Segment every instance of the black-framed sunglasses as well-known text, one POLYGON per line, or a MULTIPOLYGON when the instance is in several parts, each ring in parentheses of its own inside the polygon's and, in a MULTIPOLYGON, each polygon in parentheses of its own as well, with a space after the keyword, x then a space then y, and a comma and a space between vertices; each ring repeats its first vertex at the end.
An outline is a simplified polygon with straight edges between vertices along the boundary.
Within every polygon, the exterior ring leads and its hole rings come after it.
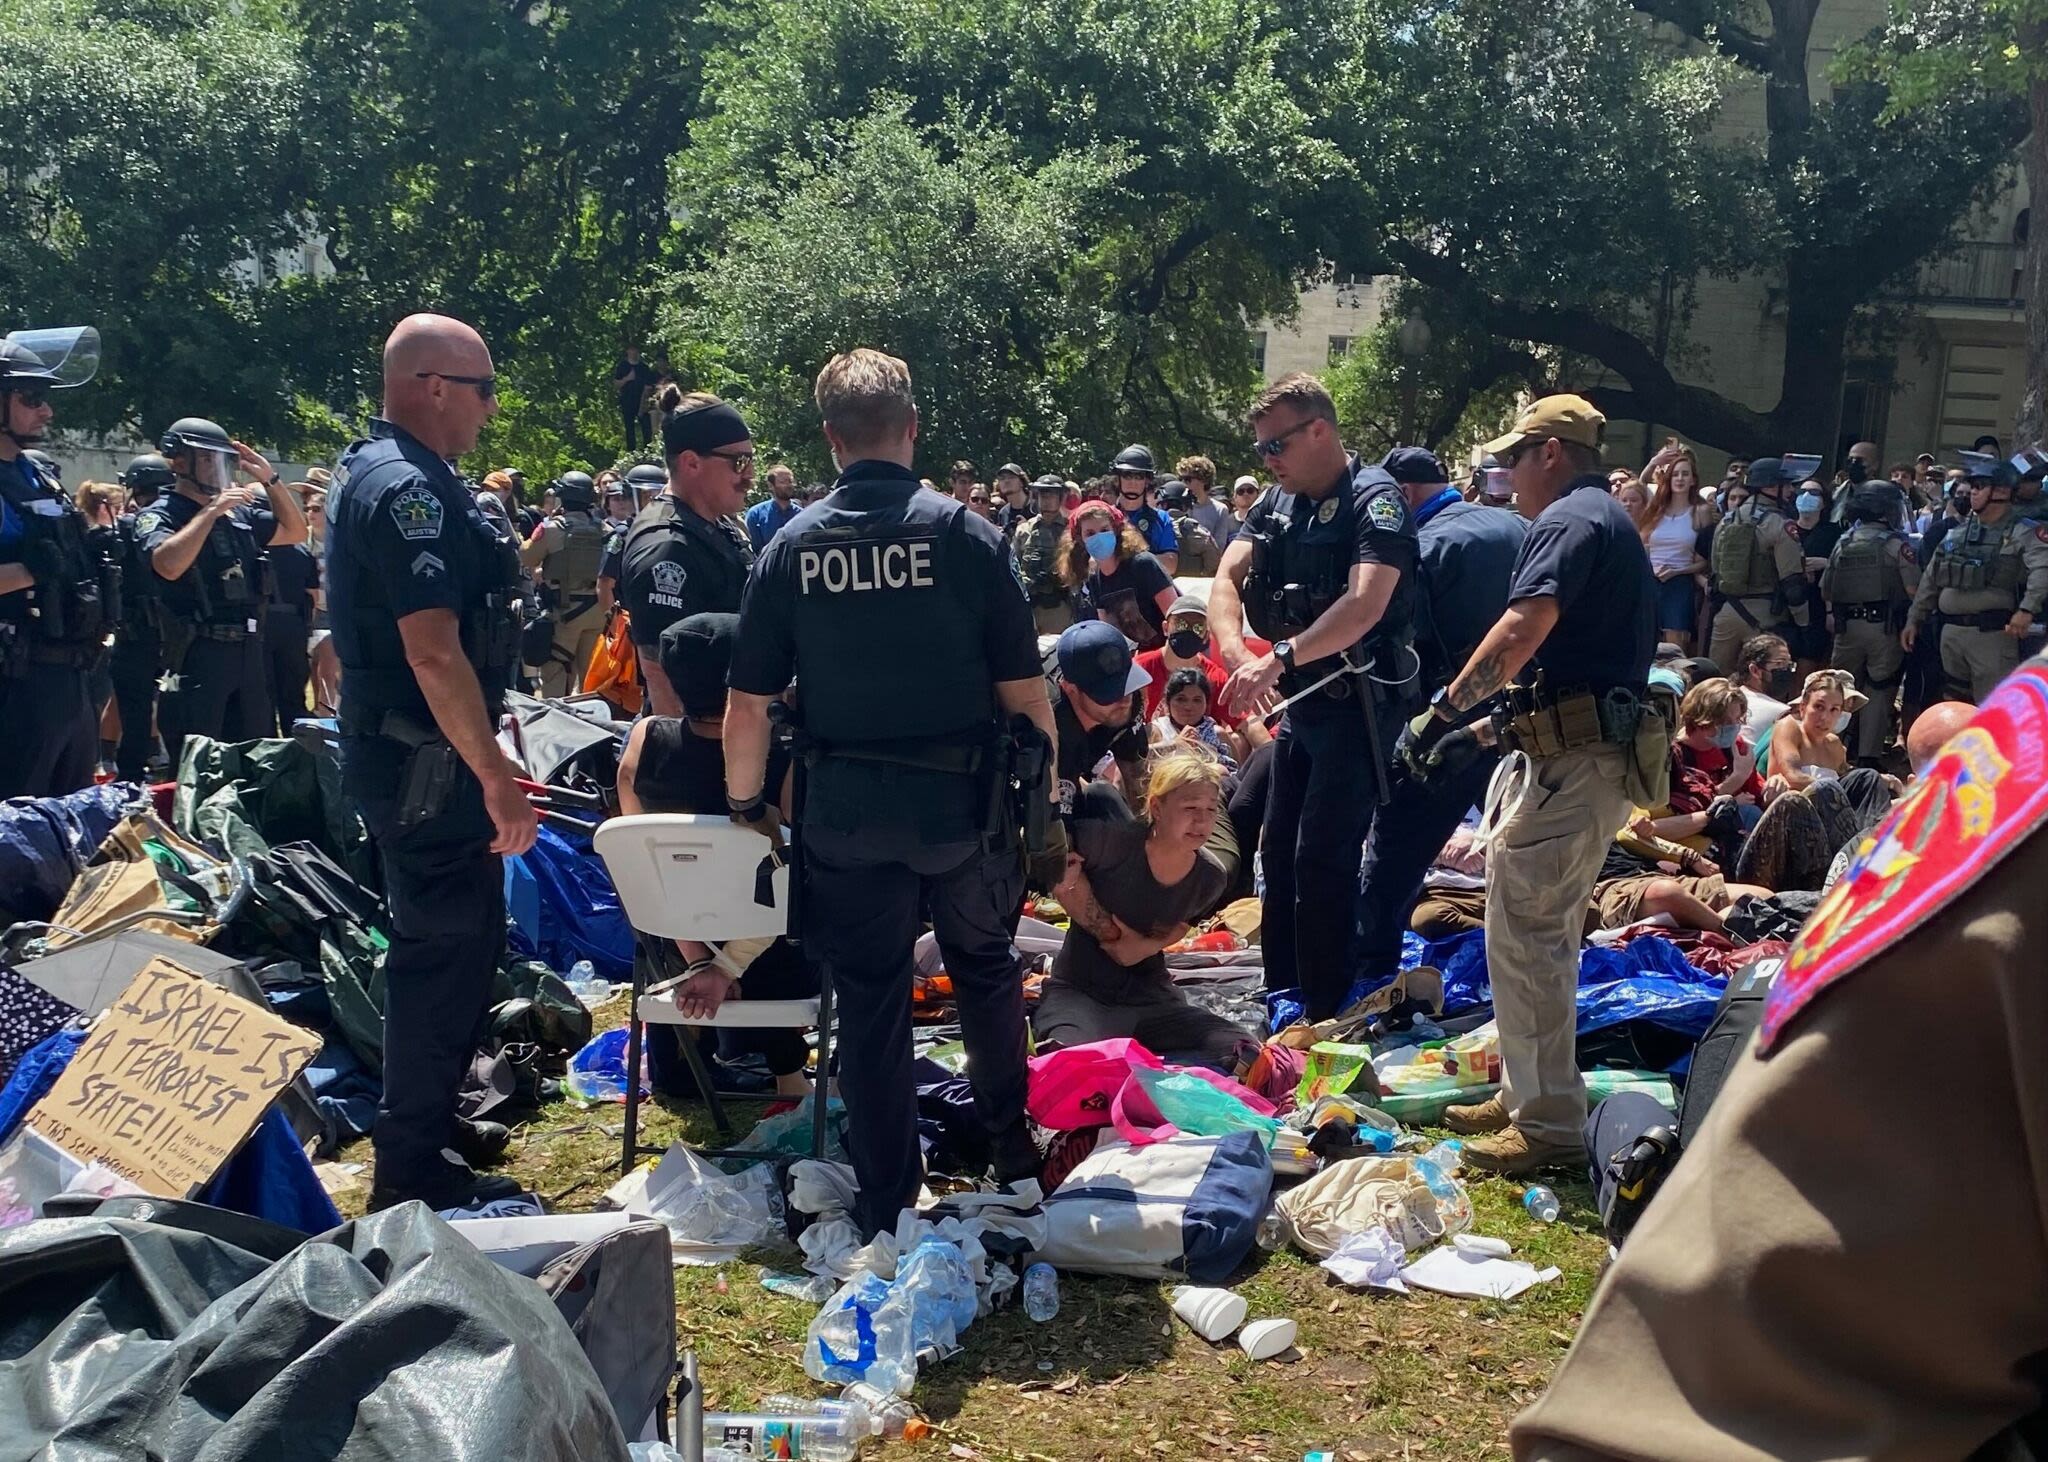
POLYGON ((23 406, 34 409, 47 405, 50 399, 51 391, 47 386, 24 386, 12 387, 12 394, 23 406))
POLYGON ((1276 458, 1284 452, 1289 439, 1309 427, 1318 418, 1310 417, 1281 432, 1270 438, 1256 440, 1253 444, 1253 449, 1260 457, 1268 459, 1276 458))
POLYGON ((705 454, 729 462, 735 474, 744 474, 752 470, 756 460, 756 454, 752 452, 734 453, 713 450, 705 454))
POLYGON ((1532 437, 1524 439, 1499 457, 1503 468, 1511 469, 1524 454, 1552 439, 1541 437, 1532 437))
POLYGON ((420 371, 415 373, 417 379, 438 378, 449 382, 471 386, 482 401, 496 400, 497 392, 495 375, 475 376, 454 374, 436 371, 420 371))

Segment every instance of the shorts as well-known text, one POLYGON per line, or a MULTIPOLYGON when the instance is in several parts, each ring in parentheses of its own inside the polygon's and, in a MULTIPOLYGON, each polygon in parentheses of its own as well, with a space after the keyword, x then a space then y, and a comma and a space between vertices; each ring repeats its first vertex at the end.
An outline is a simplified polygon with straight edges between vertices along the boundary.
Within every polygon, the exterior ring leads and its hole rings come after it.
POLYGON ((1643 917, 1643 899, 1651 884, 1659 879, 1669 879, 1711 909, 1718 912, 1731 902, 1723 876, 1716 874, 1702 876, 1672 875, 1656 873, 1605 880, 1595 886, 1587 930, 1622 928, 1643 917))
POLYGON ((1656 595, 1657 611, 1657 629, 1671 630, 1690 635, 1695 631, 1697 614, 1696 601, 1697 585, 1691 574, 1683 574, 1658 583, 1656 595))

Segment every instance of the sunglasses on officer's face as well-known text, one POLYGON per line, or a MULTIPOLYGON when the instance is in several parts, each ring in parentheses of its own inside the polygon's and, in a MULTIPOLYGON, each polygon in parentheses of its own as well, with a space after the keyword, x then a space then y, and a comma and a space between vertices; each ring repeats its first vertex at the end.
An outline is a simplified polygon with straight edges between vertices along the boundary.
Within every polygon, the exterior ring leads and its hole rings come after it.
POLYGON ((751 452, 737 453, 730 453, 714 450, 706 454, 730 463, 735 474, 744 475, 752 470, 756 459, 755 454, 751 452))
POLYGON ((13 389, 13 396, 22 405, 30 409, 40 408, 48 404, 50 397, 49 388, 40 386, 22 386, 13 389))
POLYGON ((471 386, 482 401, 496 400, 497 390, 494 375, 474 376, 453 374, 436 371, 421 371, 415 373, 417 379, 438 378, 449 382, 471 386))
POLYGON ((1308 428, 1317 418, 1309 417, 1278 433, 1274 437, 1254 441, 1253 448, 1256 454, 1263 458, 1272 459, 1279 457, 1285 451, 1288 440, 1308 428))
POLYGON ((1516 462, 1526 453, 1539 447, 1551 438, 1534 437, 1525 439, 1511 448, 1499 458, 1503 468, 1512 469, 1516 462))

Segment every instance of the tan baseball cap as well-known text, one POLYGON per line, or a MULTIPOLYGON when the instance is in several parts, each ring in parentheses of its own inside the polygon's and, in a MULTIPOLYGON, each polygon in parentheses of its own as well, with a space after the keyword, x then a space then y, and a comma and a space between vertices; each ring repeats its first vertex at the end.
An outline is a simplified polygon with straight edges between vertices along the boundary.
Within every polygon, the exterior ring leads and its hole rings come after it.
POLYGON ((1481 451, 1497 457, 1506 454, 1530 438, 1553 438, 1598 450, 1604 443, 1605 417, 1589 401, 1575 394, 1559 394, 1538 399, 1523 413, 1510 433, 1485 445, 1481 451))

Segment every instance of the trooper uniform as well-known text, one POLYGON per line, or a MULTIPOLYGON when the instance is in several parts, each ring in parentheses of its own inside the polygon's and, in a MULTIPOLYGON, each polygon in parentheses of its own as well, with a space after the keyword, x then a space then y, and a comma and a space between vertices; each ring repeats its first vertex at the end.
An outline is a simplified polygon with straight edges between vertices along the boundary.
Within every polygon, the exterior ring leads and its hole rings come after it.
POLYGON ((1213 577, 1220 565, 1221 549, 1213 535, 1191 514, 1192 494, 1185 485, 1177 480, 1170 480, 1159 489, 1158 497, 1176 537, 1178 558, 1176 568, 1176 577, 1213 577))
MULTIPOLYGON (((1070 545, 1065 517, 1040 512, 1016 528, 1012 541, 1017 569, 1029 603, 1036 632, 1040 635, 1057 635, 1074 622, 1073 592, 1061 577, 1060 566, 1070 545)), ((1032 484, 1034 496, 1050 486, 1065 488, 1057 477, 1044 476, 1032 484)))
POLYGON ((1850 526, 1837 542, 1819 584, 1836 622, 1831 667, 1847 671, 1869 694, 1869 702, 1858 714, 1854 754, 1861 763, 1874 765, 1889 745, 1905 657, 1898 634, 1922 576, 1908 537, 1896 526, 1901 500, 1897 489, 1888 484, 1864 484, 1849 495, 1850 526))
POLYGON ((1715 1462, 1768 1458, 2014 1458, 2039 1456, 2048 1401, 2039 1359, 2048 1349, 2048 1169, 2048 1109, 2040 1082, 2048 1063, 2048 993, 2039 953, 2048 943, 2048 761, 2048 662, 2037 658, 2002 683, 1859 850, 1802 930, 1768 995, 1756 1036, 1734 1059, 1705 1120, 1629 1235, 1546 1393, 1511 1425, 1516 1459, 1681 1458, 1715 1462), (1931 1011, 1951 1030, 1987 1032, 1967 1059, 1943 1064, 1938 1140, 1912 1140, 1930 1129, 1926 1089, 1899 1076, 1924 1062, 1931 1011), (1930 1245, 1967 1245, 1957 1262, 1930 1261, 1930 1245))
POLYGON ((958 1002, 978 1120, 996 1145, 999 1176, 1006 1152, 1027 1150, 1024 996, 1011 934, 1024 886, 1017 828, 996 790, 999 720, 994 686, 1041 674, 1030 617, 998 529, 894 464, 870 460, 847 465, 829 498, 804 510, 769 543, 747 588, 729 675, 733 691, 772 697, 797 678, 808 739, 806 794, 798 814, 806 871, 802 935, 808 955, 828 968, 837 990, 851 1156, 859 1188, 855 1214, 865 1236, 891 1228, 920 1182, 910 1023, 912 950, 926 905, 958 1002))
MULTIPOLYGON (((2048 599, 2048 524, 2015 515, 2008 501, 1992 499, 2004 509, 1989 521, 1977 511, 1945 533, 1930 559, 1909 611, 1908 622, 1920 634, 1934 612, 1942 616, 1940 651, 1942 666, 1952 697, 1979 702, 2019 663, 2019 637, 2006 631, 2015 611, 2023 611, 2039 622, 2048 599)), ((1993 479, 1997 465, 1981 453, 1962 454, 1974 482, 1993 479)), ((2009 489, 2010 480, 1994 482, 1993 491, 2009 489)))
POLYGON ((1338 656, 1296 665, 1290 642, 1346 594, 1353 565, 1379 565, 1397 570, 1400 579, 1382 615, 1351 656, 1366 672, 1343 674, 1288 708, 1275 738, 1269 799, 1261 838, 1265 886, 1262 936, 1268 989, 1299 988, 1312 1021, 1334 1016, 1355 974, 1353 955, 1360 861, 1401 720, 1419 701, 1418 660, 1413 646, 1417 532, 1401 488, 1385 470, 1354 458, 1322 497, 1270 488, 1253 507, 1239 536, 1252 544, 1241 600, 1253 632, 1271 641, 1283 670, 1279 691, 1291 697, 1342 666, 1338 656))
MULTIPOLYGON (((97 713, 86 683, 119 602, 118 571, 93 550, 84 518, 28 453, 29 439, 10 437, 19 454, 0 461, 0 565, 26 565, 36 581, 22 590, 0 594, 0 797, 62 795, 91 784, 97 749, 97 713)), ((0 340, 0 412, 7 409, 12 391, 76 387, 92 377, 98 360, 98 334, 88 326, 14 333, 0 340)), ((9 431, 10 416, 0 416, 0 432, 9 431)))
POLYGON ((516 546, 488 522, 445 460, 400 428, 373 419, 369 437, 348 447, 336 469, 329 501, 327 551, 329 612, 342 673, 339 712, 344 792, 361 812, 379 855, 392 922, 385 974, 384 1091, 373 1136, 376 1156, 374 1203, 412 1195, 434 1201, 467 1185, 468 1172, 442 1156, 454 1141, 455 1095, 476 1045, 504 942, 503 860, 489 851, 495 832, 478 780, 445 742, 406 656, 398 621, 417 612, 446 609, 459 616, 462 651, 476 673, 489 719, 496 724, 517 662, 521 580, 516 546))
POLYGON ((119 479, 137 501, 136 508, 116 519, 112 546, 121 568, 122 612, 107 666, 122 729, 115 753, 116 774, 123 780, 140 781, 145 777, 155 746, 155 724, 158 687, 164 671, 159 580, 148 564, 135 520, 175 485, 175 474, 161 455, 147 454, 134 458, 119 479))
POLYGON ((1774 496, 1789 481, 1805 480, 1804 462, 1818 459, 1766 457, 1751 462, 1746 481, 1754 496, 1746 505, 1725 517, 1714 531, 1710 559, 1715 588, 1725 598, 1712 620, 1708 657, 1727 675, 1732 675, 1741 644, 1755 635, 1779 631, 1788 621, 1804 629, 1812 621, 1802 545, 1787 531, 1792 517, 1774 496))
POLYGON ((660 495, 636 516, 621 551, 621 599, 629 614, 631 639, 643 663, 660 664, 660 634, 672 624, 695 613, 737 612, 755 558, 746 533, 738 522, 728 519, 706 519, 671 492, 660 495))
MULTIPOLYGON (((261 630, 269 584, 264 554, 278 528, 268 505, 247 504, 219 516, 190 566, 174 581, 157 576, 166 671, 158 716, 171 766, 178 767, 185 737, 196 734, 231 742, 271 736, 276 728, 261 630)), ((135 529, 142 554, 148 559, 204 510, 202 503, 181 490, 168 492, 136 516, 135 529)), ((225 433, 208 421, 188 417, 175 422, 161 445, 165 455, 211 451, 212 438, 219 437, 219 455, 234 458, 225 433)))
MULTIPOLYGON (((1415 647, 1422 660, 1421 684, 1431 690, 1447 685, 1506 608, 1509 580, 1528 530, 1521 516, 1468 501, 1449 485, 1413 510, 1420 542, 1415 647)), ((1366 849, 1359 902, 1358 971, 1373 979, 1398 969, 1403 933, 1429 867, 1469 810, 1483 800, 1487 783, 1499 759, 1498 749, 1481 749, 1462 770, 1424 780, 1397 761, 1391 770, 1391 798, 1375 817, 1366 849)), ((1422 450, 1408 447, 1391 454, 1384 464, 1398 479, 1406 465, 1396 454, 1422 450)), ((1443 481, 1442 469, 1427 453, 1432 474, 1417 480, 1443 481)))
POLYGON ((603 627, 596 610, 596 585, 609 533, 608 525, 598 515, 594 484, 586 473, 567 472, 554 484, 563 512, 544 520, 524 554, 527 564, 536 570, 553 629, 546 660, 537 663, 540 694, 556 698, 578 691, 603 627))

